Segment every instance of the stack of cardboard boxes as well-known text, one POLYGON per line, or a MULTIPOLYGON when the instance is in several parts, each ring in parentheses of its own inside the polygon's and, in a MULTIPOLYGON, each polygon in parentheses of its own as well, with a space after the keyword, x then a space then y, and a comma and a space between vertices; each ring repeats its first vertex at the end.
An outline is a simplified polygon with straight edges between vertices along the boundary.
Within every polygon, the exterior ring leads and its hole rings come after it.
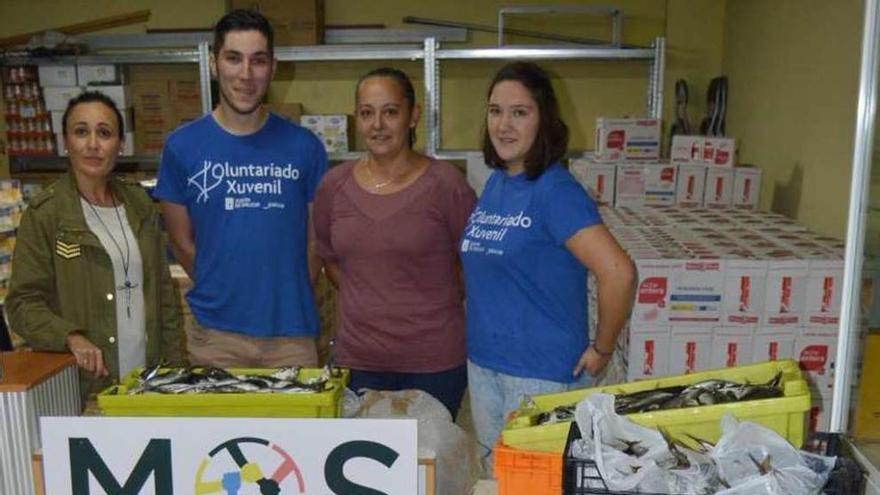
POLYGON ((177 127, 202 115, 202 110, 199 73, 196 67, 183 64, 155 64, 151 65, 133 65, 129 67, 129 76, 133 103, 136 150, 137 155, 155 155, 161 152, 166 136, 177 127))
POLYGON ((658 161, 659 147, 658 142, 659 126, 654 119, 599 119, 597 123, 597 147, 594 154, 586 158, 571 160, 571 171, 602 205, 626 207, 677 205, 691 207, 755 209, 758 203, 761 174, 759 169, 752 167, 733 167, 735 139, 699 136, 674 136, 669 162, 658 161))
POLYGON ((343 153, 349 151, 349 119, 347 114, 337 114, 333 115, 303 115, 300 120, 301 125, 312 132, 320 139, 324 145, 326 153, 343 153))
POLYGON ((788 358, 798 359, 811 385, 818 429, 827 428, 826 416, 831 395, 842 289, 843 246, 840 241, 813 233, 780 215, 753 210, 690 209, 677 207, 605 208, 600 209, 607 226, 638 266, 638 287, 632 313, 620 351, 626 354, 628 380, 659 377, 788 358))

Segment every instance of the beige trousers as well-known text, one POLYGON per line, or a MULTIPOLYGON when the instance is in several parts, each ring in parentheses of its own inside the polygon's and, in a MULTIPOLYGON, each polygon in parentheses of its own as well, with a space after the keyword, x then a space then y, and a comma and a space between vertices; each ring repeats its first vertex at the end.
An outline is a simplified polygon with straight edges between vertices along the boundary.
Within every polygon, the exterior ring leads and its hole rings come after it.
POLYGON ((275 368, 293 366, 316 367, 318 362, 315 337, 253 337, 231 332, 216 330, 203 327, 196 322, 187 331, 187 348, 191 366, 211 366, 225 368, 275 368))

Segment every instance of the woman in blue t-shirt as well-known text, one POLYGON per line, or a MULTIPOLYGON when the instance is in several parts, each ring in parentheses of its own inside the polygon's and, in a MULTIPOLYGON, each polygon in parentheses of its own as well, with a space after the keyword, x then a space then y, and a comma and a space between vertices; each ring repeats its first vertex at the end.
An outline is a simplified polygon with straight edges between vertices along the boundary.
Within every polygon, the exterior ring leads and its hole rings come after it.
POLYGON ((466 285, 468 375, 472 412, 477 439, 484 450, 484 469, 491 474, 491 450, 504 424, 506 414, 517 407, 523 396, 556 392, 587 385, 605 368, 614 350, 616 339, 627 317, 633 293, 634 269, 629 258, 604 226, 594 202, 560 162, 568 145, 568 128, 561 119, 558 102, 547 74, 535 64, 519 62, 507 65, 498 72, 490 85, 483 150, 487 164, 494 170, 467 225, 460 245, 466 285), (598 283, 599 318, 596 341, 589 343, 587 320, 587 270, 593 271, 598 283))

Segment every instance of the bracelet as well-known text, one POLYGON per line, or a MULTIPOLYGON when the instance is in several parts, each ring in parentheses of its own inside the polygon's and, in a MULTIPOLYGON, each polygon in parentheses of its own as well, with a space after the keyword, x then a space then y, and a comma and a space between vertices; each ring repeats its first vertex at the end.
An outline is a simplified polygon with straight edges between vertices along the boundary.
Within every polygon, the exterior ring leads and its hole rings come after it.
POLYGON ((614 351, 608 352, 604 352, 598 349, 598 347, 594 344, 592 344, 591 347, 600 357, 606 357, 604 358, 612 357, 614 353, 614 351))

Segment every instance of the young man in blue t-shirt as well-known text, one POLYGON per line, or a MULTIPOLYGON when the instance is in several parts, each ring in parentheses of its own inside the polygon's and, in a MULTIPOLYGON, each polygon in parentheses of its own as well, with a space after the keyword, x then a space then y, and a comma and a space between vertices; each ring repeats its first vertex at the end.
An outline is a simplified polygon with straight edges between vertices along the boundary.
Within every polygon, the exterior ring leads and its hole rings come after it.
POLYGON ((191 364, 230 367, 314 366, 317 362, 315 339, 319 326, 311 285, 319 265, 311 250, 311 207, 315 190, 328 164, 322 143, 312 133, 267 111, 262 102, 277 66, 273 54, 273 32, 266 18, 254 11, 234 10, 219 20, 215 28, 210 68, 219 85, 220 103, 212 113, 177 129, 167 139, 162 155, 157 190, 174 254, 195 284, 186 297, 197 323, 186 335, 191 364))

